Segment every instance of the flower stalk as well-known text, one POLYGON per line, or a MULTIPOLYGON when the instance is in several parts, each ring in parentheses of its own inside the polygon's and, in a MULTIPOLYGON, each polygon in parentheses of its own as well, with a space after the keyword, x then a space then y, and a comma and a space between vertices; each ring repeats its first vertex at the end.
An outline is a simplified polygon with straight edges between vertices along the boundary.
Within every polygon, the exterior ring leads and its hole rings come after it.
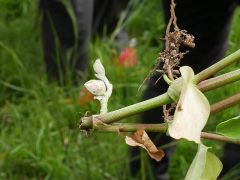
POLYGON ((211 107, 210 115, 212 115, 222 111, 229 108, 234 106, 240 103, 240 93, 239 93, 235 95, 223 100, 212 105, 211 105, 210 109, 211 107))
POLYGON ((225 142, 230 143, 236 144, 240 144, 240 139, 229 138, 222 135, 215 134, 203 132, 201 134, 201 138, 209 139, 214 140, 225 142))
POLYGON ((205 92, 212 91, 210 90, 216 89, 223 86, 234 82, 240 80, 240 71, 239 69, 222 75, 200 82, 197 86, 197 87, 200 91, 204 93, 205 92))
MULTIPOLYGON (((170 96, 166 93, 165 93, 161 95, 151 99, 138 103, 132 105, 124 108, 100 115, 100 116, 97 117, 102 120, 104 123, 109 124, 120 120, 138 113, 143 112, 156 107, 172 103, 173 101, 170 96)), ((211 76, 224 68, 240 59, 240 50, 239 50, 234 53, 228 56, 222 60, 194 76, 193 83, 196 84, 211 76)), ((198 87, 200 91, 205 92, 212 90, 225 85, 236 81, 240 79, 240 74, 239 69, 235 71, 231 72, 209 80, 207 80, 201 83, 196 87, 198 87)), ((175 82, 173 81, 172 85, 175 82)), ((175 81, 178 80, 177 78, 175 81)), ((180 87, 179 90, 181 89, 180 87)))
POLYGON ((195 84, 197 84, 206 79, 212 76, 223 69, 235 62, 239 60, 240 58, 240 50, 237 51, 226 57, 220 61, 216 63, 208 68, 202 71, 195 76, 192 82, 195 84))
MULTIPOLYGON (((138 130, 143 129, 147 132, 157 132, 166 133, 168 128, 168 124, 167 123, 157 124, 143 124, 125 123, 114 123, 110 125, 114 128, 119 129, 120 132, 135 132, 138 130)), ((214 140, 225 142, 229 143, 240 144, 240 139, 229 138, 221 135, 204 132, 201 132, 201 138, 209 139, 214 140)), ((111 133, 110 131, 109 133, 111 133)))
POLYGON ((151 99, 135 104, 125 107, 121 109, 117 110, 104 114, 99 115, 98 118, 99 119, 104 123, 109 124, 120 120, 133 115, 146 111, 150 109, 167 104, 169 104, 173 102, 171 98, 165 93, 161 95, 151 99))
MULTIPOLYGON (((237 94, 226 99, 216 103, 210 106, 210 115, 212 115, 227 109, 236 105, 240 103, 240 93, 237 94)), ((92 120, 92 116, 90 117, 82 117, 80 121, 80 128, 83 129, 92 129, 93 127, 92 120)), ((116 111, 111 112, 97 116, 98 119, 107 124, 111 124, 106 122, 108 120, 109 122, 109 119, 112 120, 107 116, 111 113, 111 117, 114 118, 115 116, 114 122, 121 120, 122 119, 116 120, 116 119, 123 116, 117 116, 117 114, 115 114, 116 111)), ((117 110, 118 111, 120 111, 121 114, 122 109, 128 108, 127 107, 117 110)), ((152 128, 151 124, 150 126, 146 126, 147 129, 148 128, 152 128)), ((144 129, 145 127, 141 127, 140 129, 144 129)), ((147 131, 150 132, 157 132, 155 131, 147 131)), ((137 105, 136 103, 135 105, 131 105, 133 106, 137 105)), ((158 132, 162 132, 162 131, 156 131, 158 132)), ((141 102, 144 103, 145 101, 141 102)), ((169 102, 171 100, 170 98, 169 102)), ((153 125, 156 126, 156 124, 153 125)), ((131 107, 134 108, 136 107, 131 107)), ((137 109, 140 110, 142 109, 137 109)), ((119 112, 117 112, 118 113, 119 115, 119 112)), ((132 112, 127 112, 130 113, 132 112)), ((128 128, 130 127, 129 125, 128 128)), ((113 125, 112 123, 111 125, 113 125)), ((142 126, 141 124, 140 126, 142 126)))

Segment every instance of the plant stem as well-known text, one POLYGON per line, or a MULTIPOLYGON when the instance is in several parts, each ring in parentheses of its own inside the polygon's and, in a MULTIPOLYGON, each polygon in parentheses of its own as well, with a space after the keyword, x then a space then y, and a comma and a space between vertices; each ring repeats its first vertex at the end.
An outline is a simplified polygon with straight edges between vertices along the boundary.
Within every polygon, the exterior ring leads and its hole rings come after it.
POLYGON ((216 103, 212 105, 211 106, 211 110, 210 115, 212 115, 222 111, 236 105, 240 103, 240 93, 237 94, 226 99, 216 103))
POLYGON ((214 134, 203 132, 201 134, 201 138, 209 139, 214 140, 225 142, 229 143, 240 144, 240 139, 229 138, 221 135, 214 134))
POLYGON ((206 79, 210 77, 221 70, 233 63, 240 59, 240 50, 237 51, 221 60, 221 61, 218 62, 206 69, 197 74, 194 78, 192 82, 195 84, 197 84, 206 79))
MULTIPOLYGON (((164 94, 148 100, 117 110, 104 114, 98 115, 100 116, 96 117, 104 123, 109 124, 120 120, 128 117, 154 108, 163 105, 172 103, 173 101, 167 93, 164 94)), ((196 75, 195 76, 192 82, 196 84, 211 76, 229 65, 240 59, 240 49, 234 53, 208 68, 196 75)), ((205 91, 211 90, 235 81, 239 80, 239 70, 236 71, 222 75, 222 76, 208 80, 199 85, 199 89, 205 91)), ((239 98, 234 100, 234 95, 231 99, 227 99, 215 104, 210 108, 214 108, 214 114, 235 105, 239 103, 239 98), (228 106, 224 104, 229 103, 228 106)), ((85 125, 89 130, 92 126, 91 121, 92 123, 91 117, 82 117, 80 124, 80 129, 84 129, 85 125), (84 126, 81 125, 84 124, 84 126)))
POLYGON ((109 124, 120 120, 125 118, 145 111, 160 106, 171 103, 174 101, 166 94, 168 93, 165 93, 161 95, 151 99, 135 104, 131 105, 127 107, 104 114, 102 114, 96 117, 104 123, 109 124))
POLYGON ((240 69, 238 70, 237 70, 224 74, 220 76, 215 77, 208 80, 203 81, 198 84, 197 87, 202 93, 207 92, 217 88, 231 83, 236 81, 240 80, 240 69))
MULTIPOLYGON (((145 129, 146 132, 159 132, 166 133, 168 128, 168 127, 167 123, 157 124, 141 124, 123 123, 115 123, 110 125, 120 129, 118 130, 121 132, 135 132, 140 129, 145 129)), ((220 135, 210 133, 202 132, 201 134, 201 138, 209 139, 214 140, 221 141, 229 143, 240 144, 240 139, 236 139, 230 138, 220 135)))
POLYGON ((128 123, 114 123, 110 125, 116 128, 119 128, 119 131, 122 132, 134 132, 140 129, 145 129, 146 132, 159 132, 166 133, 168 128, 168 127, 167 123, 155 124, 144 124, 128 123))
POLYGON ((166 74, 164 74, 163 77, 165 81, 166 82, 168 83, 166 84, 170 84, 172 81, 168 78, 166 74))
MULTIPOLYGON (((116 128, 119 128, 125 131, 131 130, 131 128, 145 129, 149 131, 148 132, 165 132, 166 125, 160 124, 130 124, 124 123, 126 124, 122 127, 121 125, 123 125, 118 123, 114 123, 110 125, 112 126, 116 126, 116 128), (162 130, 160 131, 159 129, 162 128, 162 130), (154 129, 155 128, 156 128, 158 129, 154 129)), ((210 115, 212 115, 222 111, 236 105, 240 103, 240 93, 226 99, 216 103, 210 106, 210 115)), ((116 111, 114 111, 109 113, 101 115, 95 117, 98 119, 107 124, 111 124, 109 122, 103 121, 103 120, 114 121, 118 121, 122 119, 116 119, 124 116, 118 116, 116 115, 112 112, 117 112, 116 111), (107 115, 111 113, 113 113, 110 115, 114 118, 115 116, 115 119, 111 119, 109 120, 107 115)), ((80 127, 82 129, 92 129, 93 127, 92 117, 83 117, 81 118, 80 127)), ((118 111, 122 110, 121 108, 120 110, 116 110, 118 111)), ((119 113, 119 112, 116 113, 120 114, 119 113)), ((128 112, 131 113, 133 112, 128 112)))

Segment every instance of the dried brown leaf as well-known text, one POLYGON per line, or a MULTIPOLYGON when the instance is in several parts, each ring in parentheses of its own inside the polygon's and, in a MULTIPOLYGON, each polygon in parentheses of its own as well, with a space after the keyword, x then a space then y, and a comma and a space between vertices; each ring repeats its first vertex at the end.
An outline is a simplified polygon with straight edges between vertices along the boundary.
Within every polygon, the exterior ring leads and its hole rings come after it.
POLYGON ((140 129, 132 135, 124 137, 127 144, 134 147, 139 146, 143 148, 147 151, 151 158, 152 158, 159 162, 165 155, 163 151, 164 150, 158 150, 154 144, 148 136, 144 129, 140 129))

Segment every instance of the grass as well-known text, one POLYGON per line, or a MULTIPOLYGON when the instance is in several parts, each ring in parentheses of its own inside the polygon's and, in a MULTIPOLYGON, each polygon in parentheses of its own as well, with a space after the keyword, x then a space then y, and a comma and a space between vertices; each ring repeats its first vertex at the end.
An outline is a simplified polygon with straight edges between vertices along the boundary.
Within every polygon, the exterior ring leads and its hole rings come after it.
MULTIPOLYGON (((77 124, 82 115, 75 113, 90 110, 92 115, 98 113, 100 108, 98 102, 92 101, 83 106, 79 105, 78 98, 83 86, 75 87, 70 84, 66 87, 60 87, 55 83, 48 83, 44 65, 39 23, 37 23, 38 15, 37 1, 14 1, 6 0, 0 2, 0 27, 0 120, 0 179, 33 179, 78 179, 82 180, 99 179, 132 179, 129 174, 123 171, 128 169, 130 159, 126 156, 128 148, 123 139, 116 134, 94 134, 88 139, 83 132, 79 131, 77 124)), ((165 27, 160 2, 156 0, 150 2, 146 1, 134 1, 134 7, 129 19, 121 25, 129 31, 131 37, 136 37, 138 41, 137 49, 139 62, 134 68, 123 68, 110 63, 110 59, 116 56, 113 46, 105 41, 105 39, 93 38, 90 47, 90 55, 89 70, 84 79, 94 78, 92 67, 93 62, 99 57, 102 61, 110 80, 113 84, 113 94, 109 101, 109 111, 115 110, 140 101, 146 85, 144 85, 136 98, 136 92, 146 75, 156 62, 158 53, 162 50, 164 42, 158 39, 164 35, 165 27)), ((171 179, 178 180, 184 178, 197 149, 197 145, 180 139, 176 152, 173 157, 169 174, 171 179)), ((211 104, 212 104, 239 92, 239 85, 238 82, 206 94, 211 104)), ((205 130, 213 133, 217 123, 239 115, 239 105, 235 107, 210 117, 208 124, 205 130)), ((230 43, 227 55, 240 48, 239 23, 240 9, 236 11, 230 38, 230 43)), ((223 143, 203 139, 204 144, 213 147, 210 151, 221 157, 223 153, 223 143)), ((144 152, 141 156, 146 169, 141 171, 148 174, 150 169, 144 152)), ((218 74, 222 74, 239 68, 240 64, 236 63, 218 74)), ((138 116, 133 116, 124 121, 135 122, 138 116)))

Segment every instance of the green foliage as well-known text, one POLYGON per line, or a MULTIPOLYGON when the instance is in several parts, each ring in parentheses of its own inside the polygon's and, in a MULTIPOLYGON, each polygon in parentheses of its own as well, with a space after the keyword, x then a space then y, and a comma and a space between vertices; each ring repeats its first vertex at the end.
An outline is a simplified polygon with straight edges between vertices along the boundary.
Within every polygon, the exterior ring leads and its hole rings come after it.
POLYGON ((185 180, 194 180, 192 179, 201 180, 216 180, 221 171, 223 166, 222 165, 221 161, 213 154, 207 151, 209 147, 204 146, 203 144, 199 144, 198 147, 198 151, 193 161, 185 178, 185 180))
POLYGON ((1 15, 7 20, 11 20, 16 18, 20 18, 22 15, 26 14, 29 9, 30 4, 31 0, 24 0, 26 1, 20 0, 1 0, 0 2, 1 12, 2 10, 1 15))
POLYGON ((201 176, 204 170, 205 165, 206 161, 206 154, 209 147, 204 146, 203 144, 199 144, 198 147, 198 151, 193 161, 185 178, 185 180, 191 180, 195 179, 198 180, 201 176))
POLYGON ((221 123, 217 125, 216 129, 217 133, 218 133, 230 138, 235 138, 240 139, 240 133, 239 135, 240 129, 240 116, 236 117, 221 123))
MULTIPOLYGON (((0 179, 9 179, 13 180, 24 179, 104 179, 133 179, 125 170, 129 171, 129 162, 133 160, 126 156, 128 150, 123 139, 116 134, 94 134, 88 139, 84 133, 79 131, 77 124, 82 115, 75 113, 90 110, 92 114, 99 113, 100 107, 98 102, 91 101, 85 106, 79 106, 78 101, 78 96, 83 87, 74 87, 70 84, 66 87, 60 87, 55 83, 49 83, 45 72, 40 31, 40 27, 38 23, 38 0, 1 0, 0 5, 0 121, 0 179)), ((158 53, 161 52, 164 42, 158 38, 163 36, 165 29, 160 0, 151 1, 134 1, 135 6, 128 20, 124 25, 132 37, 136 37, 138 41, 137 49, 139 62, 134 68, 123 68, 109 62, 116 56, 113 45, 109 44, 106 37, 93 39, 90 45, 90 53, 89 70, 84 80, 93 79, 92 65, 97 58, 101 59, 106 70, 106 75, 110 74, 109 80, 113 83, 113 94, 109 100, 109 111, 118 109, 140 101, 146 87, 146 83, 135 97, 137 89, 156 62, 158 53)), ((165 146, 178 145, 172 161, 170 172, 170 179, 178 180, 185 176, 197 149, 196 144, 181 140, 165 146)), ((218 123, 239 115, 239 105, 235 107, 213 116, 208 121, 205 131, 213 132, 218 123)), ((239 83, 235 83, 206 94, 212 104, 238 92, 240 88, 239 83)), ((229 54, 240 48, 239 43, 239 8, 234 19, 233 28, 230 35, 231 42, 228 53, 229 54)), ((145 172, 147 177, 154 179, 151 165, 147 157, 142 154, 143 173, 145 172)), ((203 140, 207 146, 216 147, 210 150, 215 154, 221 155, 223 143, 203 140)), ((238 63, 219 73, 224 73, 240 68, 238 63)), ((136 122, 139 116, 135 116, 123 121, 136 122)))
POLYGON ((221 162, 218 158, 218 157, 211 153, 207 151, 206 156, 206 161, 205 165, 204 170, 199 180, 216 180, 220 173, 223 167, 223 166, 221 162))

